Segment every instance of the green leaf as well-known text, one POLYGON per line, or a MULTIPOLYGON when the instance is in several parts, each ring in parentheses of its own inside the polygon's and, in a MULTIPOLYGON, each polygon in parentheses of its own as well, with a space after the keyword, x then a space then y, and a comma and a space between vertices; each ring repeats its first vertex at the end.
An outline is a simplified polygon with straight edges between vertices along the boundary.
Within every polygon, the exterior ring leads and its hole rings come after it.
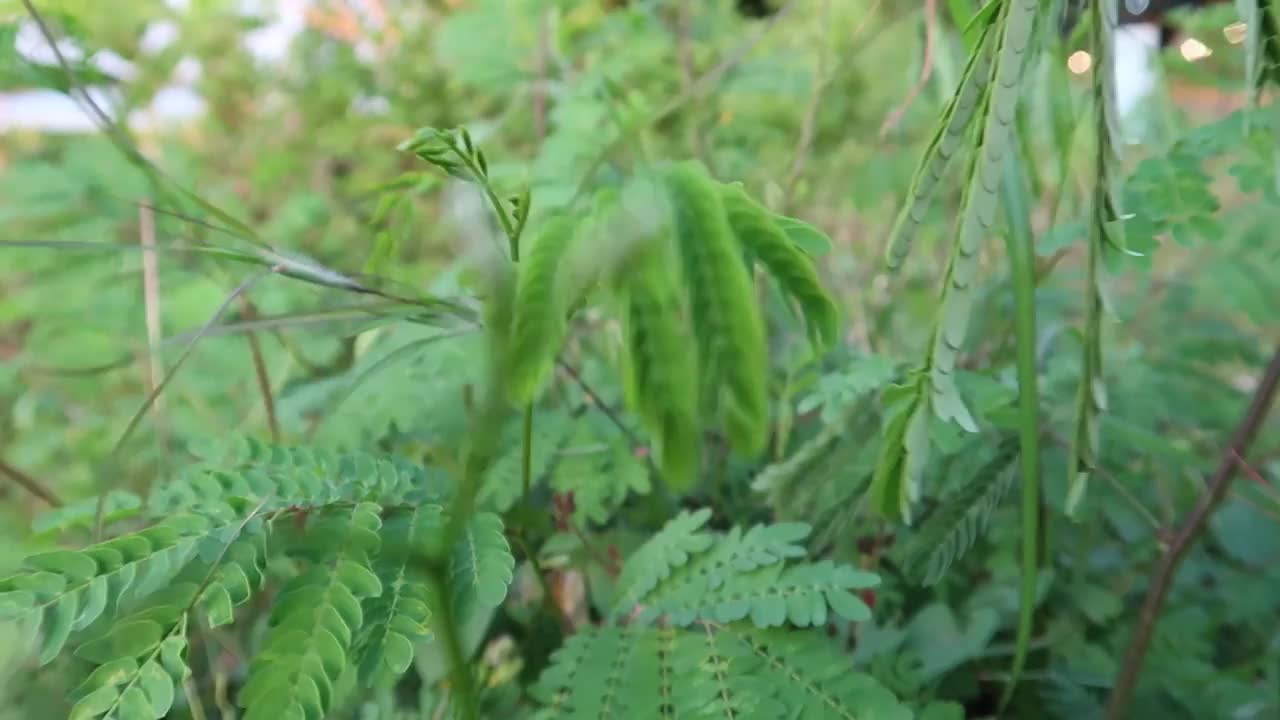
POLYGON ((42 570, 62 575, 74 583, 83 582, 95 576, 98 571, 97 563, 90 557, 77 552, 67 551, 54 551, 30 556, 24 561, 26 565, 36 570, 42 570))
POLYGON ((754 298, 752 284, 724 208, 717 185, 697 162, 681 162, 666 167, 662 176, 672 204, 674 230, 682 262, 699 363, 699 377, 710 396, 712 406, 719 410, 732 444, 743 454, 756 455, 764 449, 768 432, 767 349, 763 320, 754 298))
POLYGON ((667 484, 674 490, 683 491, 692 488, 699 469, 698 357, 688 350, 693 341, 686 327, 679 322, 681 303, 676 285, 666 266, 668 254, 660 245, 639 256, 623 290, 625 336, 627 352, 624 373, 627 404, 633 408, 646 429, 654 438, 657 463, 667 484))
POLYGON ((72 708, 68 716, 68 720, 95 720, 101 717, 117 705, 119 694, 117 687, 105 686, 96 689, 79 700, 72 708))
POLYGON ((507 385, 510 401, 520 406, 532 399, 552 368, 564 335, 566 316, 570 308, 565 303, 574 299, 560 296, 558 276, 577 229, 577 220, 568 214, 557 214, 546 220, 528 251, 524 252, 518 268, 517 290, 512 329, 511 365, 507 385))
POLYGON ((165 630, 155 621, 142 620, 114 625, 107 634, 102 637, 83 644, 76 650, 76 655, 92 662, 103 663, 122 657, 137 657, 154 648, 160 642, 165 630))
POLYGON ((942 119, 913 176, 907 200, 900 212, 890 233, 890 238, 886 253, 886 263, 890 270, 898 269, 909 252, 915 237, 926 218, 926 214, 938 186, 953 157, 965 144, 969 134, 968 130, 977 114, 984 106, 992 76, 992 68, 996 33, 989 31, 990 23, 985 23, 953 97, 944 111, 942 119))
POLYGON ((514 560, 504 534, 502 521, 498 516, 490 513, 478 513, 468 524, 453 555, 450 574, 450 584, 454 592, 462 598, 464 604, 472 600, 489 607, 497 607, 505 599, 508 587, 513 579, 514 560))
POLYGON ((803 311, 813 346, 819 352, 825 351, 835 344, 839 330, 838 310, 834 301, 822 285, 812 260, 793 244, 768 211, 749 197, 739 184, 722 184, 720 195, 732 229, 743 248, 761 261, 785 293, 793 299, 803 311))
POLYGON ((145 662, 140 669, 138 677, 139 685, 147 697, 154 718, 164 718, 169 712, 173 705, 175 694, 174 681, 158 662, 145 662))
POLYGON ((966 483, 941 499, 941 504, 907 540, 902 551, 902 567, 912 578, 925 585, 934 585, 942 579, 949 568, 973 546, 986 530, 992 515, 1007 494, 1013 483, 1018 444, 1012 436, 1003 441, 990 461, 980 467, 966 483))
POLYGON ((361 597, 376 597, 382 593, 382 585, 377 576, 370 570, 361 564, 350 561, 340 561, 337 566, 336 579, 345 586, 355 595, 361 597))
POLYGON ((692 555, 701 554, 713 546, 713 536, 701 531, 711 515, 710 510, 705 508, 692 513, 684 511, 667 522, 661 530, 647 541, 629 557, 624 564, 617 582, 611 616, 617 618, 631 612, 636 605, 671 575, 673 570, 688 563, 692 555))
POLYGON ((815 227, 800 220, 774 213, 772 219, 792 243, 811 257, 816 258, 825 256, 830 252, 832 245, 830 238, 823 232, 815 227))

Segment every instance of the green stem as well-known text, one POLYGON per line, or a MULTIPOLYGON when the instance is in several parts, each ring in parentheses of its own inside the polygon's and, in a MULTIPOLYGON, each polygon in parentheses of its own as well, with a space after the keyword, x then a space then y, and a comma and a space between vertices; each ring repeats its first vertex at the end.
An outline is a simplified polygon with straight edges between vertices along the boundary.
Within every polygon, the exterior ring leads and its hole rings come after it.
POLYGON ((462 720, 480 720, 479 700, 474 678, 468 666, 468 659, 458 632, 458 621, 453 604, 452 595, 438 568, 433 568, 430 574, 435 598, 435 613, 437 620, 432 624, 449 659, 453 698, 457 698, 459 708, 458 717, 462 720))
MULTIPOLYGON (((452 150, 478 180, 490 203, 509 242, 510 257, 513 264, 518 264, 520 259, 520 240, 528 218, 530 197, 527 191, 521 198, 515 222, 489 182, 486 172, 474 160, 470 154, 455 146, 452 150)), ((531 400, 525 407, 523 418, 521 481, 523 501, 528 503, 531 491, 533 415, 533 404, 531 400)))
POLYGON ((1016 359, 1019 394, 1019 431, 1021 452, 1022 486, 1021 520, 1022 525, 1020 606, 1013 663, 1001 702, 1002 709, 1009 701, 1026 661, 1033 629, 1035 595, 1039 562, 1040 514, 1038 379, 1036 360, 1035 268, 1033 238, 1029 223, 1029 214, 1024 181, 1024 169, 1015 150, 1010 152, 1003 180, 1004 203, 1009 227, 1006 240, 1015 300, 1016 359))
POLYGON ((523 426, 523 441, 521 470, 522 492, 523 501, 527 504, 530 498, 531 490, 532 456, 533 410, 533 405, 531 401, 524 409, 523 426))

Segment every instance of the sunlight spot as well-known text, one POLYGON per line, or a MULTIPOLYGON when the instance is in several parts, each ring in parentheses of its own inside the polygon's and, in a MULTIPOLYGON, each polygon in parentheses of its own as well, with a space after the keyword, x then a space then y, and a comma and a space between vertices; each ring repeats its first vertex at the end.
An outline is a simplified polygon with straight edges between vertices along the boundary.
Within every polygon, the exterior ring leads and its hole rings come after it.
POLYGON ((1236 22, 1226 26, 1223 30, 1224 36, 1229 43, 1234 44, 1240 44, 1245 41, 1247 34, 1247 25, 1242 22, 1236 22))
POLYGON ((1071 54, 1067 60, 1067 64, 1070 71, 1075 74, 1082 74, 1088 71, 1092 64, 1092 57, 1088 52, 1080 50, 1071 54))
POLYGON ((1204 59, 1212 55, 1212 51, 1209 47, 1199 40, 1195 38, 1188 38, 1181 43, 1179 50, 1181 54, 1187 61, 1194 62, 1204 59))

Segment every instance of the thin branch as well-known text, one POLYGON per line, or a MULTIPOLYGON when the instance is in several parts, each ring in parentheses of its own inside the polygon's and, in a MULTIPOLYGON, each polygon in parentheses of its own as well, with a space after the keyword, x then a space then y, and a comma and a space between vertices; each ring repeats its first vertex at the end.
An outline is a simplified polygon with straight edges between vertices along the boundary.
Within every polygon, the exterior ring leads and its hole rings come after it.
POLYGON ((632 448, 644 447, 642 440, 623 422, 621 418, 594 390, 574 367, 558 357, 556 363, 579 387, 592 403, 594 407, 600 410, 613 425, 626 437, 632 448))
MULTIPOLYGON (((245 333, 249 348, 260 394, 262 398, 273 443, 280 443, 281 435, 270 379, 258 337, 254 331, 245 333)), ((255 305, 246 296, 242 296, 243 312, 245 319, 251 321, 257 319, 258 315, 255 305)))
MULTIPOLYGON (((184 348, 172 367, 158 385, 148 393, 142 405, 131 418, 108 454, 113 462, 162 392, 178 373, 207 331, 216 326, 235 299, 248 290, 260 280, 277 271, 279 267, 253 274, 247 278, 228 295, 201 329, 184 348)), ((100 540, 102 535, 107 493, 107 486, 100 481, 100 486, 94 524, 94 539, 100 540)))
POLYGON ((1253 480, 1264 487, 1273 488, 1272 483, 1266 478, 1252 465, 1245 459, 1233 451, 1234 458, 1247 475, 1253 480))
POLYGON ((925 39, 924 54, 921 72, 919 79, 911 89, 901 105, 888 116, 880 128, 879 135, 882 140, 899 123, 906 112, 916 100, 931 76, 937 29, 937 0, 925 0, 924 10, 925 16, 925 39))
POLYGON ((1243 456, 1263 425, 1280 385, 1280 348, 1278 346, 1258 384, 1248 408, 1233 435, 1206 490, 1179 528, 1160 560, 1154 572, 1122 664, 1117 674, 1106 710, 1106 720, 1121 720, 1126 714, 1165 599, 1181 561, 1203 531, 1211 515, 1229 491, 1243 456))
POLYGON ((0 473, 7 477, 20 487, 30 494, 40 499, 54 508, 62 507, 63 503, 54 493, 28 474, 0 459, 0 473))
MULTIPOLYGON (((149 202, 139 203, 139 243, 142 248, 142 271, 145 327, 147 335, 147 391, 151 392, 162 382, 164 371, 163 360, 158 351, 162 341, 161 311, 158 272, 158 254, 156 250, 155 217, 149 202)), ((168 447, 168 425, 162 397, 156 399, 155 410, 161 447, 168 447)))
POLYGON ((69 80, 68 95, 76 100, 76 94, 72 91, 79 90, 79 101, 91 117, 99 122, 103 131, 114 136, 116 141, 132 161, 146 165, 147 162, 131 139, 123 126, 115 122, 97 103, 79 80, 77 75, 57 44, 51 28, 31 0, 22 0, 22 4, 34 22, 40 34, 52 52, 58 65, 69 80))

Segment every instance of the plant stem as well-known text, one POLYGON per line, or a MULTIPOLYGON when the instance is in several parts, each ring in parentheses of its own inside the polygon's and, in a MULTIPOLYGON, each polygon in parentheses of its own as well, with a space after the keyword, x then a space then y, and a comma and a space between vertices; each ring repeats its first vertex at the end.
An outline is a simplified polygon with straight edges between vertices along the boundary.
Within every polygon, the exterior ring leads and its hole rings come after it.
MULTIPOLYGON (((279 443, 282 437, 274 400, 269 374, 259 340, 256 333, 249 330, 246 335, 260 395, 262 399, 268 425, 273 443, 279 443)), ((258 317, 256 306, 245 296, 240 296, 244 307, 243 315, 246 320, 252 321, 258 317)))
POLYGON ((16 484, 30 494, 42 500, 51 506, 57 508, 64 504, 53 491, 44 487, 40 482, 26 473, 0 459, 0 474, 9 478, 16 484))
POLYGON ((579 387, 591 402, 593 407, 599 410, 627 439, 633 449, 643 447, 645 443, 626 424, 617 413, 587 382, 573 366, 561 358, 557 358, 556 363, 579 387))
POLYGON ((1152 576, 1128 647, 1114 683, 1105 714, 1106 720, 1119 720, 1124 717, 1131 699, 1164 602, 1181 561, 1203 531, 1210 516, 1229 491, 1240 463, 1266 418, 1280 385, 1280 347, 1277 347, 1256 389, 1245 413, 1221 456, 1217 469, 1194 508, 1183 521, 1161 558, 1152 576))
POLYGON ((524 503, 529 502, 531 492, 533 413, 533 405, 531 401, 525 406, 523 418, 522 460, 521 469, 522 495, 524 503))
POLYGON ((1029 209, 1026 196, 1024 166, 1015 151, 1007 156, 1002 191, 1009 228, 1006 234, 1006 245, 1015 300, 1016 358, 1019 399, 1019 425, 1022 486, 1021 520, 1022 524, 1020 606, 1014 656, 1009 680, 1001 700, 1002 708, 1011 698, 1028 655, 1033 627, 1037 573, 1041 558, 1038 546, 1042 540, 1040 496, 1038 394, 1038 374, 1036 360, 1035 259, 1029 209))
POLYGON ((457 698, 459 707, 458 717, 462 720, 480 720, 479 701, 474 679, 468 666, 468 659, 458 632, 458 621, 453 604, 452 596, 440 570, 434 567, 430 573, 436 602, 434 602, 437 621, 432 624, 440 638, 442 646, 449 658, 453 696, 457 698))

